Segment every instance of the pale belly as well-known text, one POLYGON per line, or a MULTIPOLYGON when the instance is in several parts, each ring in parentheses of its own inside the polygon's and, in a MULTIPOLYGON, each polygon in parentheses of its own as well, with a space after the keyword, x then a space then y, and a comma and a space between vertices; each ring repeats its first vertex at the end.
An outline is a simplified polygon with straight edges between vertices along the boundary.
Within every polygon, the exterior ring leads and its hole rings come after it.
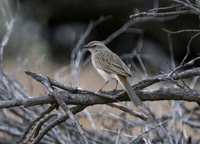
POLYGON ((107 81, 111 80, 112 79, 116 79, 116 74, 109 74, 100 69, 97 68, 98 73, 107 81))

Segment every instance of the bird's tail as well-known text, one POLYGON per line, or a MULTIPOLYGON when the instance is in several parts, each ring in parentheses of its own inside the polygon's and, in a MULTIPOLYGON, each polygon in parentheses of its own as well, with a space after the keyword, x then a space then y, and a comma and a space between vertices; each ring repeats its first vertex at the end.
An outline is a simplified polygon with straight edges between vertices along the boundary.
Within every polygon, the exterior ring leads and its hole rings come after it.
POLYGON ((137 106, 142 105, 142 103, 140 99, 133 90, 126 78, 127 77, 123 76, 117 75, 117 79, 119 82, 124 88, 128 94, 132 102, 137 106))

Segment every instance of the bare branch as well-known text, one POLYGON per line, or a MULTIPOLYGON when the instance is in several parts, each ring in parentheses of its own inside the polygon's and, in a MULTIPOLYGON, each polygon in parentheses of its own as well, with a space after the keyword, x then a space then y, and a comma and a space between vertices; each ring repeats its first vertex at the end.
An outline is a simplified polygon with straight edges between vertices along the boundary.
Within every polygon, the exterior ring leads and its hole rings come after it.
POLYGON ((134 143, 138 142, 138 141, 142 136, 143 135, 147 133, 152 130, 156 129, 158 127, 163 127, 161 126, 167 122, 168 121, 163 121, 165 122, 162 122, 158 124, 153 127, 152 127, 149 129, 145 131, 139 135, 138 134, 137 138, 134 139, 129 142, 128 144, 134 143))
POLYGON ((71 57, 71 62, 70 66, 71 70, 71 78, 74 80, 77 76, 79 72, 79 68, 80 69, 83 61, 82 59, 84 58, 83 55, 84 54, 82 50, 80 49, 82 48, 81 45, 82 45, 84 41, 90 33, 95 27, 103 22, 108 20, 112 18, 111 16, 105 16, 107 17, 100 16, 102 17, 98 17, 100 18, 94 22, 92 21, 90 22, 85 32, 81 37, 75 46, 72 52, 71 57))
POLYGON ((176 5, 174 5, 163 7, 154 8, 147 11, 151 12, 155 12, 163 10, 167 10, 179 7, 181 6, 178 4, 176 5))
MULTIPOLYGON (((50 130, 54 127, 60 124, 61 123, 66 121, 69 117, 68 115, 62 115, 60 116, 52 122, 45 127, 41 132, 40 130, 40 134, 36 137, 32 143, 33 144, 37 144, 45 135, 50 130)), ((78 106, 71 109, 71 110, 73 114, 75 114, 83 110, 83 108, 84 110, 86 106, 78 106)))
MULTIPOLYGON (((137 95, 141 98, 142 101, 149 101, 168 100, 182 100, 190 102, 200 102, 200 92, 196 90, 183 89, 177 88, 164 88, 166 89, 152 90, 144 90, 136 91, 137 95)), ((87 105, 104 104, 113 102, 117 102, 112 100, 103 98, 95 95, 84 93, 77 94, 63 91, 64 92, 60 92, 60 95, 65 102, 66 104, 79 105, 87 105)), ((48 104, 52 104, 56 103, 56 101, 50 97, 46 96, 42 96, 40 97, 23 99, 19 99, 16 101, 20 102, 20 105, 22 105, 26 107, 48 104)), ((0 102, 0 108, 16 107, 15 106, 15 101, 9 100, 8 100, 4 102, 0 102)), ((130 101, 130 100, 126 93, 124 92, 119 94, 117 100, 122 101, 130 101)), ((112 91, 111 91, 107 93, 112 93, 112 91)))
POLYGON ((40 114, 40 116, 39 116, 30 123, 21 136, 16 142, 16 144, 19 144, 25 137, 28 133, 31 128, 37 121, 43 117, 48 113, 49 113, 58 106, 54 105, 51 105, 53 106, 50 106, 47 110, 40 114))
POLYGON ((51 86, 51 84, 50 84, 48 79, 43 79, 45 80, 40 81, 49 91, 52 95, 53 97, 56 101, 62 108, 65 112, 70 118, 72 122, 73 122, 77 129, 80 133, 81 137, 82 137, 85 144, 88 144, 88 141, 86 137, 84 132, 81 127, 74 115, 71 111, 69 107, 66 104, 63 98, 63 97, 60 96, 60 94, 57 89, 53 89, 51 86))
POLYGON ((195 6, 190 3, 187 3, 181 0, 172 0, 175 2, 184 6, 185 7, 186 7, 194 11, 195 13, 195 14, 199 15, 200 13, 200 9, 199 8, 195 6))
POLYGON ((179 77, 180 80, 182 81, 183 85, 189 89, 190 89, 181 77, 180 78, 179 76, 173 69, 167 60, 166 61, 167 63, 170 68, 174 73, 177 77, 179 77))
POLYGON ((199 31, 198 33, 192 36, 187 46, 187 52, 180 65, 184 65, 183 64, 190 53, 190 45, 193 39, 197 37, 200 33, 199 31))
MULTIPOLYGON (((198 79, 200 74, 200 67, 192 67, 200 58, 200 56, 186 63, 186 59, 190 52, 190 46, 192 41, 200 34, 200 30, 196 29, 192 29, 173 31, 163 29, 168 35, 168 40, 170 51, 170 62, 167 61, 170 68, 171 72, 148 78, 145 65, 140 54, 143 46, 143 30, 137 48, 131 52, 133 53, 123 56, 132 60, 135 56, 141 65, 146 77, 134 85, 132 87, 143 102, 148 101, 158 101, 169 100, 168 111, 162 110, 163 107, 159 108, 160 103, 145 103, 145 115, 138 113, 127 107, 115 103, 125 102, 130 100, 127 94, 124 90, 97 92, 79 87, 61 83, 43 75, 27 71, 25 73, 48 88, 49 94, 43 95, 36 97, 30 97, 25 91, 20 83, 13 79, 0 69, 0 117, 0 136, 1 134, 0 143, 12 143, 16 140, 16 144, 22 143, 57 143, 59 144, 66 143, 132 143, 136 142, 140 143, 145 141, 147 143, 168 143, 172 142, 177 143, 196 142, 186 131, 185 126, 193 128, 190 130, 194 132, 198 131, 199 125, 200 110, 199 105, 191 108, 186 106, 185 102, 191 102, 200 103, 200 91, 193 88, 197 86, 198 79), (180 66, 175 66, 171 34, 181 34, 185 32, 194 32, 194 34, 188 42, 187 53, 180 66), (87 111, 83 111, 86 107, 92 107, 101 104, 99 112, 90 113, 87 111), (76 117, 76 113, 78 118, 85 118, 92 129, 88 129, 87 125, 80 125, 76 117), (108 106, 114 107, 115 112, 107 111, 108 106), (139 119, 133 121, 131 115, 138 117, 139 119), (102 128, 103 132, 97 129, 102 128), (147 115, 150 120, 147 121, 147 115), (151 86, 156 83, 156 86, 151 86), (190 87, 186 86, 190 84, 190 87), (58 109, 60 106, 62 109, 58 109), (84 113, 80 113, 82 110, 84 113)), ((174 19, 180 15, 187 14, 191 14, 199 16, 200 12, 199 7, 188 0, 172 0, 168 6, 164 7, 157 7, 159 1, 155 1, 156 8, 150 9, 149 11, 135 14, 131 16, 133 19, 127 22, 112 34, 104 40, 104 43, 108 43, 127 30, 136 32, 128 28, 133 25, 151 20, 169 20, 174 19)), ((100 17, 97 21, 89 23, 87 29, 75 46, 71 58, 71 74, 75 79, 83 63, 83 58, 84 52, 80 50, 85 39, 97 25, 111 18, 109 17, 100 17)), ((4 49, 11 35, 8 31, 9 27, 7 26, 7 32, 0 46, 0 58, 2 62, 4 49)), ((15 22, 10 19, 9 22, 12 28, 15 22)), ((26 63, 25 60, 22 64, 26 63)), ((43 59, 40 61, 42 63, 43 59)))
POLYGON ((46 117, 40 120, 37 125, 36 124, 29 136, 25 139, 23 143, 26 144, 30 141, 33 136, 37 136, 39 132, 39 130, 40 130, 42 125, 51 118, 58 115, 54 114, 56 113, 51 113, 53 114, 50 114, 46 117))
POLYGON ((12 18, 6 25, 7 30, 5 35, 4 36, 2 41, 0 45, 0 63, 2 63, 3 59, 3 55, 4 49, 8 42, 13 31, 14 24, 15 22, 15 18, 12 18))
POLYGON ((177 16, 183 14, 191 14, 195 13, 191 10, 181 10, 183 11, 178 11, 166 12, 154 13, 150 12, 152 13, 146 12, 138 13, 130 16, 130 18, 146 17, 162 17, 173 16, 177 16))
POLYGON ((144 22, 149 20, 152 18, 146 18, 142 19, 138 19, 136 20, 134 19, 127 22, 120 28, 117 30, 104 40, 103 39, 103 43, 107 44, 108 43, 113 40, 118 36, 128 29, 129 27, 135 24, 144 22))
POLYGON ((140 113, 136 112, 133 111, 128 109, 125 107, 124 106, 111 103, 110 104, 106 104, 112 107, 114 107, 128 113, 143 120, 145 121, 149 118, 148 117, 140 113))
POLYGON ((189 78, 195 76, 196 76, 200 75, 200 68, 195 68, 193 69, 185 70, 185 71, 178 73, 178 76, 174 75, 170 77, 167 77, 169 76, 165 74, 156 76, 152 78, 147 78, 144 80, 139 81, 138 83, 133 86, 135 90, 136 89, 142 89, 152 85, 158 82, 167 81, 165 80, 170 80, 171 78, 175 80, 179 80, 181 77, 182 79, 189 78))
POLYGON ((178 34, 188 32, 200 32, 200 30, 196 29, 186 29, 175 31, 171 31, 163 28, 161 29, 170 34, 178 34))

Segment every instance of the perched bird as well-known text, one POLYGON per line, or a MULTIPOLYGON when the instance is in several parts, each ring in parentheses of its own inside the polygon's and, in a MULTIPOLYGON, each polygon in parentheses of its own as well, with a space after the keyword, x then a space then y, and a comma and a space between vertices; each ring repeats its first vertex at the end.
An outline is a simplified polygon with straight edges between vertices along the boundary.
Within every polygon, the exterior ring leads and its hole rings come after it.
POLYGON ((104 85, 100 88, 100 90, 110 81, 108 80, 115 79, 116 81, 116 85, 115 89, 117 89, 117 87, 118 81, 126 91, 128 94, 133 103, 137 106, 142 105, 142 102, 133 90, 127 79, 127 77, 131 77, 131 73, 129 69, 119 57, 114 53, 107 48, 102 42, 98 41, 92 41, 85 46, 82 48, 86 48, 91 52, 92 56, 91 58, 94 67, 98 72, 105 80, 106 81, 104 85))

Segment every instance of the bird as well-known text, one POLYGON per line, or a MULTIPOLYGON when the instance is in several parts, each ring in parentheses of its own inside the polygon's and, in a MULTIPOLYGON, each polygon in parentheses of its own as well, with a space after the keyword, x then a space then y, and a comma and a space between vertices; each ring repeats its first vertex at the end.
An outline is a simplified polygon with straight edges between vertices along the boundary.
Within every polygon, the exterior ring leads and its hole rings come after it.
POLYGON ((103 42, 97 41, 91 41, 86 45, 82 47, 90 51, 92 56, 91 57, 92 63, 94 67, 97 71, 105 80, 105 84, 101 87, 99 91, 101 91, 106 84, 112 79, 116 80, 116 84, 115 89, 117 89, 118 82, 120 83, 123 88, 124 88, 131 100, 135 105, 136 106, 141 106, 142 104, 141 100, 133 90, 127 79, 127 77, 132 77, 130 70, 118 56, 110 50, 109 49, 103 42))

